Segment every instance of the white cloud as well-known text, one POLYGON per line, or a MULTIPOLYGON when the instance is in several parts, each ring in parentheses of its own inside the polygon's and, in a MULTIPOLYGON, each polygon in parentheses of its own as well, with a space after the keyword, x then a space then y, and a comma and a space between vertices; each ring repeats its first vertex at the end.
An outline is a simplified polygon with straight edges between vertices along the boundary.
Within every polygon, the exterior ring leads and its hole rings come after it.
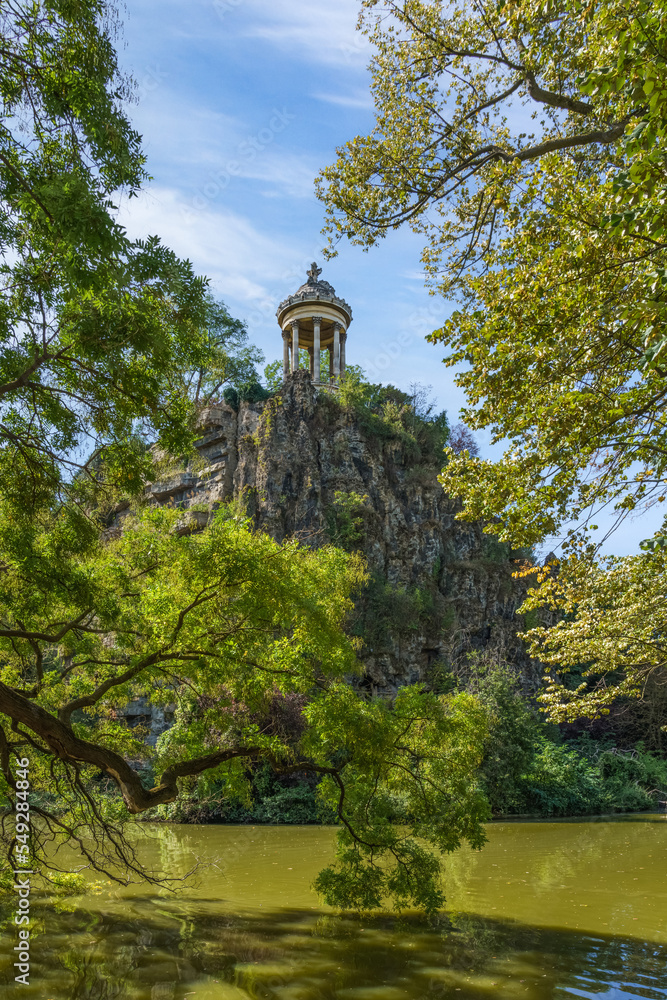
MULTIPOLYGON (((188 0, 187 4, 179 0, 131 0, 130 11, 134 23, 158 23, 166 26, 172 41, 187 39, 210 39, 251 38, 265 40, 285 52, 302 60, 328 66, 365 67, 370 51, 367 38, 355 30, 359 8, 358 0, 336 0, 327 4, 316 4, 309 0, 188 0)), ((286 73, 291 67, 286 63, 286 73)))
POLYGON ((283 239, 275 240, 258 230, 247 218, 225 207, 211 206, 204 212, 194 212, 181 192, 171 188, 153 187, 120 207, 119 220, 126 228, 131 238, 144 238, 149 235, 158 235, 166 245, 181 257, 192 261, 197 271, 210 277, 215 287, 224 297, 246 305, 250 309, 261 309, 261 303, 270 300, 275 311, 276 304, 285 292, 284 277, 286 266, 299 259, 298 251, 283 239))
POLYGON ((244 137, 245 125, 239 118, 219 112, 201 102, 186 99, 165 85, 148 96, 131 110, 133 125, 143 135, 143 144, 151 159, 158 157, 167 159, 173 164, 186 164, 189 170, 218 162, 224 150, 233 148, 244 137))
POLYGON ((283 137, 298 118, 296 113, 283 106, 272 107, 251 127, 241 119, 221 113, 200 103, 189 102, 165 89, 138 107, 133 115, 134 125, 143 136, 143 146, 151 163, 169 164, 170 182, 176 165, 190 188, 192 198, 204 196, 207 201, 216 199, 236 177, 270 184, 271 188, 261 193, 272 198, 279 194, 297 198, 310 198, 313 194, 313 182, 321 164, 313 157, 286 150, 291 140, 283 137))
MULTIPOLYGON (((365 66, 368 61, 370 47, 365 37, 355 30, 359 7, 357 0, 338 0, 334 3, 316 5, 308 0, 215 0, 213 8, 227 29, 251 37, 263 39, 293 55, 296 49, 301 59, 327 65, 365 66)), ((289 73, 289 63, 285 69, 289 73)))
POLYGON ((317 164, 309 158, 285 152, 277 148, 266 150, 261 149, 252 157, 248 155, 248 148, 242 145, 236 155, 218 158, 214 168, 201 176, 189 200, 195 211, 203 211, 208 204, 217 202, 224 196, 224 192, 239 179, 268 183, 272 187, 261 192, 266 197, 287 196, 293 198, 309 198, 313 196, 314 178, 317 172, 317 164))
POLYGON ((350 95, 326 93, 316 93, 312 94, 312 98, 327 103, 347 107, 365 109, 371 109, 375 106, 373 100, 370 94, 364 91, 360 91, 355 95, 350 95))

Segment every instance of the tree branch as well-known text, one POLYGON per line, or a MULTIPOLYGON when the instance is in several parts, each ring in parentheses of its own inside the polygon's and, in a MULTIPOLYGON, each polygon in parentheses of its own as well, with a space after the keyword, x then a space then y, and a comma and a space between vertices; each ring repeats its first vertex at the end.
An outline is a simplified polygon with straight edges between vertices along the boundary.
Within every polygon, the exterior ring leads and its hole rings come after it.
POLYGON ((158 784, 151 789, 146 789, 139 776, 121 755, 107 748, 90 743, 75 736, 69 727, 39 706, 31 702, 0 682, 0 710, 17 724, 21 723, 39 737, 53 754, 64 761, 77 761, 95 766, 113 779, 119 787, 126 805, 130 813, 137 814, 157 805, 174 801, 178 794, 177 778, 192 775, 197 775, 226 761, 240 757, 255 757, 261 752, 261 748, 254 746, 221 749, 200 757, 174 764, 165 769, 158 784))
POLYGON ((535 76, 532 72, 525 70, 525 76, 527 91, 530 97, 535 101, 555 108, 559 108, 573 112, 585 115, 592 113, 594 109, 593 105, 564 95, 559 95, 543 89, 536 81, 535 76))
POLYGON ((86 609, 82 614, 75 619, 67 623, 57 632, 52 634, 41 632, 34 632, 24 629, 0 629, 0 636, 8 638, 18 638, 23 639, 29 642, 34 641, 42 641, 51 644, 56 644, 70 631, 79 626, 84 619, 91 613, 91 609, 86 609))

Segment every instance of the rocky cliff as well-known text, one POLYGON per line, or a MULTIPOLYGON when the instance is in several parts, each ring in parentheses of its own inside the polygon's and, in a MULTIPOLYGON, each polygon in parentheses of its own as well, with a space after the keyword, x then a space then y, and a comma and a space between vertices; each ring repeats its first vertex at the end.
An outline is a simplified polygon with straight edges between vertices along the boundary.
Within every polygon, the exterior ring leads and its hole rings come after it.
POLYGON ((257 527, 279 540, 296 535, 312 546, 332 541, 363 550, 374 578, 360 601, 351 628, 364 639, 365 685, 375 693, 391 693, 399 684, 423 680, 436 684, 451 662, 464 661, 468 651, 498 648, 530 675, 530 666, 516 633, 525 623, 515 614, 524 592, 511 575, 516 566, 505 547, 483 532, 481 525, 455 521, 457 506, 437 482, 438 465, 418 458, 401 437, 378 437, 330 393, 316 393, 305 370, 291 375, 280 393, 262 402, 240 404, 238 412, 223 403, 201 413, 197 463, 173 471, 147 489, 156 501, 173 503, 183 508, 183 531, 194 530, 207 520, 200 506, 243 497, 257 527))

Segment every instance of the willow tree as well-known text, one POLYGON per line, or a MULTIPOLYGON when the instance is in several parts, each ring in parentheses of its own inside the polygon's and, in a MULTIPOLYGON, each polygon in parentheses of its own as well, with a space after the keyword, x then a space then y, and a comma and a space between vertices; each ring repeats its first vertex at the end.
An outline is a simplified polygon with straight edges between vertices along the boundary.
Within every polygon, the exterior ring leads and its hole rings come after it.
MULTIPOLYGON (((463 501, 463 518, 486 518, 489 531, 516 545, 530 544, 565 529, 571 552, 560 568, 562 588, 581 583, 585 567, 601 586, 606 577, 592 550, 568 523, 578 522, 584 532, 600 510, 615 509, 619 519, 640 505, 663 500, 667 470, 665 289, 667 285, 665 186, 667 22, 663 8, 645 1, 584 3, 570 0, 457 3, 363 0, 360 27, 376 46, 371 68, 377 120, 372 134, 351 140, 319 178, 319 193, 328 206, 331 245, 344 235, 367 249, 397 226, 408 225, 424 237, 423 263, 433 287, 455 301, 457 308, 430 340, 448 345, 447 364, 466 364, 456 378, 467 394, 466 422, 510 443, 497 463, 451 452, 440 481, 463 501)), ((612 694, 641 694, 646 674, 667 662, 659 616, 653 622, 652 650, 639 642, 637 617, 623 613, 619 618, 599 616, 600 629, 577 637, 578 661, 588 663, 602 701, 574 699, 569 712, 603 710, 612 694)), ((556 636, 536 636, 541 657, 569 670, 561 651, 570 627, 562 623, 556 636)), ((575 589, 566 596, 555 585, 542 591, 545 603, 577 606, 575 589)), ((647 576, 625 564, 629 587, 654 586, 655 563, 647 576)), ((554 679, 549 701, 556 710, 564 688, 554 679)))

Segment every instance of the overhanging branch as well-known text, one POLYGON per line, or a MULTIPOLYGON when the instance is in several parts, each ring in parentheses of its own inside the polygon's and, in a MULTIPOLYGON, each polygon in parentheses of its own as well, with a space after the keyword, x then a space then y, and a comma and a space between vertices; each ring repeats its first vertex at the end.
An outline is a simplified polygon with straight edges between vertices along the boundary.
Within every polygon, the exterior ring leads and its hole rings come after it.
POLYGON ((140 813, 154 806, 174 801, 178 794, 177 778, 200 774, 229 760, 240 757, 254 758, 260 754, 261 748, 254 746, 237 746, 220 749, 209 754, 176 763, 165 769, 158 784, 150 789, 145 788, 139 776, 123 757, 112 750, 88 742, 77 737, 68 726, 41 707, 31 702, 0 682, 0 711, 16 724, 20 723, 39 737, 54 755, 64 761, 87 763, 97 767, 114 780, 121 792, 129 812, 135 814, 140 813))

